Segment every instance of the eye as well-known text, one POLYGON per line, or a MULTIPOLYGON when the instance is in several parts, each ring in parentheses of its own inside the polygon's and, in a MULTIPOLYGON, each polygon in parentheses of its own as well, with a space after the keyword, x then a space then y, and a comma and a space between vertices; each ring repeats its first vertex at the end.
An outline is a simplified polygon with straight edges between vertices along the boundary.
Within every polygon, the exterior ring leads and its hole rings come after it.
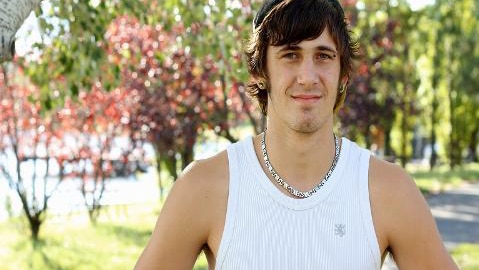
POLYGON ((295 60, 299 58, 299 55, 298 54, 293 52, 288 52, 290 53, 286 53, 282 55, 282 58, 289 60, 295 60))
POLYGON ((335 55, 324 53, 319 53, 317 57, 318 57, 319 60, 330 60, 335 58, 337 56, 335 55))

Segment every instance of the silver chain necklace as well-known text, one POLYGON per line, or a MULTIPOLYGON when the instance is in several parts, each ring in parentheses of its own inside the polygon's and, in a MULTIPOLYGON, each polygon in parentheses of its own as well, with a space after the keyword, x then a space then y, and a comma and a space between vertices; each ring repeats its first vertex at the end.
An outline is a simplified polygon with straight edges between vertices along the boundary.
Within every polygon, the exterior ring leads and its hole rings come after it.
POLYGON ((277 182, 277 183, 285 189, 291 194, 299 198, 307 198, 318 191, 327 181, 332 174, 338 161, 340 155, 340 151, 338 139, 334 133, 333 133, 335 145, 335 155, 330 168, 326 175, 323 178, 321 182, 312 189, 305 192, 299 191, 290 185, 283 179, 280 177, 270 163, 266 148, 265 139, 265 130, 262 134, 261 145, 263 156, 266 167, 269 171, 272 176, 277 182))

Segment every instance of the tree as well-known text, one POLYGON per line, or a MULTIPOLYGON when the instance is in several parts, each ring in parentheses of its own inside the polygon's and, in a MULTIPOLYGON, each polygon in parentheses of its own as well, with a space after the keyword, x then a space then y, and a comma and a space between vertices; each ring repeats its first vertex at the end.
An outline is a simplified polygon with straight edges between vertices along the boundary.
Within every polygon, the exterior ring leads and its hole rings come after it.
POLYGON ((15 42, 14 38, 16 33, 32 10, 33 10, 37 7, 41 0, 0 0, 0 62, 12 59, 15 53, 15 42))
POLYGON ((131 98, 130 102, 137 110, 129 125, 137 127, 145 134, 131 137, 136 141, 149 140, 156 146, 158 155, 158 167, 164 164, 175 179, 179 170, 193 159, 193 147, 199 134, 204 130, 209 129, 233 142, 237 140, 231 132, 231 127, 248 119, 254 125, 257 132, 261 130, 260 122, 244 92, 245 66, 239 50, 244 36, 251 24, 251 1, 214 5, 206 1, 194 4, 177 1, 167 1, 161 4, 156 1, 66 1, 52 0, 49 7, 44 7, 38 15, 42 35, 48 42, 36 45, 42 54, 38 61, 24 61, 23 66, 31 80, 38 86, 43 106, 46 110, 54 110, 71 98, 74 102, 82 92, 89 92, 98 81, 106 91, 121 88, 139 94, 140 99, 131 98), (121 25, 120 20, 133 17, 145 35, 136 38, 134 33, 129 33, 131 41, 121 43, 109 38, 115 24, 121 25), (152 45, 158 44, 153 40, 158 33, 173 39, 166 51, 152 45), (118 57, 131 63, 119 64, 113 60, 118 57), (129 43, 133 49, 123 48, 129 43), (157 71, 165 72, 160 77, 157 71), (146 47, 134 47, 139 44, 146 47))
POLYGON ((478 23, 477 10, 477 3, 468 0, 457 3, 449 1, 436 1, 435 5, 425 10, 425 16, 419 25, 424 26, 418 30, 426 34, 424 40, 426 44, 422 52, 423 66, 430 70, 430 74, 422 72, 428 76, 421 76, 421 83, 425 98, 422 104, 429 119, 423 119, 430 130, 430 140, 433 151, 430 160, 430 169, 434 168, 439 157, 448 160, 451 168, 461 164, 466 156, 470 160, 477 160, 477 130, 478 108, 479 98, 477 94, 478 83, 474 76, 479 72, 478 63, 477 36, 475 32, 478 23))
MULTIPOLYGON (((165 3, 164 8, 172 15, 165 20, 174 24, 177 19, 183 24, 184 32, 181 38, 182 47, 191 49, 193 55, 200 58, 207 57, 217 68, 217 78, 224 96, 238 97, 238 102, 231 100, 226 103, 234 105, 216 114, 217 118, 222 117, 225 123, 240 116, 252 125, 254 132, 259 133, 265 129, 265 120, 247 97, 245 93, 245 83, 249 78, 245 61, 241 50, 252 29, 253 10, 258 10, 261 0, 224 1, 214 2, 204 0, 198 1, 180 1, 170 0, 165 3), (230 95, 231 91, 236 91, 236 95, 230 95)), ((237 140, 230 134, 230 126, 225 125, 214 128, 215 133, 233 142, 237 140)))
POLYGON ((356 64, 358 72, 352 77, 349 91, 344 108, 340 113, 343 132, 359 141, 363 138, 367 148, 374 142, 382 150, 385 157, 398 156, 403 167, 412 155, 411 146, 413 130, 417 129, 417 116, 421 109, 417 101, 417 93, 420 81, 417 66, 417 60, 422 49, 420 33, 417 29, 418 21, 425 16, 422 11, 413 12, 405 1, 373 0, 360 2, 354 1, 344 1, 345 10, 353 29, 355 36, 359 39, 361 55, 356 64))
MULTIPOLYGON (((121 79, 120 86, 131 94, 130 105, 132 109, 130 129, 134 131, 134 141, 148 140, 154 145, 157 155, 157 169, 160 175, 164 165, 174 180, 180 170, 193 160, 193 148, 199 135, 204 129, 211 129, 228 136, 229 132, 230 122, 241 121, 240 111, 241 107, 234 104, 242 104, 242 100, 236 95, 240 86, 235 84, 231 90, 226 90, 216 64, 209 55, 202 57, 194 57, 188 47, 183 47, 175 41, 182 35, 184 30, 181 24, 175 26, 168 31, 159 24, 149 25, 129 16, 122 16, 113 22, 106 33, 108 58, 112 65, 118 67, 121 79), (236 112, 234 119, 226 117, 236 112), (229 106, 236 106, 233 110, 229 111, 229 106)), ((159 184, 162 191, 162 182, 160 178, 159 184)), ((230 134, 229 139, 234 140, 230 134)))
POLYGON ((134 174, 139 167, 128 165, 133 161, 137 161, 144 157, 135 155, 137 145, 129 141, 130 136, 129 123, 131 112, 128 106, 128 93, 120 89, 108 92, 103 89, 101 83, 97 82, 91 91, 80 93, 78 101, 73 103, 69 98, 63 108, 58 111, 58 124, 63 130, 62 137, 69 150, 63 154, 62 167, 68 166, 71 170, 63 172, 73 179, 79 180, 79 187, 91 221, 95 225, 103 204, 102 199, 110 179, 116 175, 119 168, 123 177, 134 174))
POLYGON ((50 109, 60 106, 67 96, 75 98, 83 91, 89 91, 98 80, 106 90, 116 89, 119 73, 115 67, 108 66, 104 46, 104 38, 107 28, 114 19, 125 14, 132 14, 142 18, 144 11, 148 9, 145 4, 148 0, 134 1, 88 1, 66 0, 52 0, 42 8, 37 17, 43 42, 34 45, 41 52, 41 59, 36 61, 28 61, 24 63, 24 67, 29 77, 40 89, 40 97, 45 108, 50 109), (60 95, 54 96, 52 89, 61 90, 60 95))
MULTIPOLYGON (((196 61, 205 57, 211 60, 218 70, 215 78, 221 85, 224 97, 228 97, 231 89, 238 89, 239 97, 242 103, 241 110, 245 112, 248 119, 255 127, 258 132, 261 128, 258 115, 253 112, 251 104, 246 97, 241 84, 247 77, 244 60, 242 61, 240 49, 243 41, 250 29, 252 20, 251 5, 257 1, 236 1, 214 4, 204 0, 200 2, 166 0, 160 4, 156 1, 149 0, 137 1, 65 1, 51 0, 52 9, 43 11, 44 15, 38 17, 44 35, 52 40, 50 45, 38 44, 42 51, 44 61, 24 65, 32 79, 41 89, 41 95, 47 108, 56 106, 55 102, 61 102, 65 96, 77 96, 79 91, 88 90, 94 82, 101 81, 107 90, 117 88, 121 73, 116 66, 111 66, 106 54, 105 34, 113 21, 125 15, 137 19, 142 24, 151 26, 160 24, 166 32, 175 32, 177 36, 174 46, 179 50, 186 50, 196 61), (62 89, 62 95, 58 97, 51 96, 51 88, 62 89), (63 80, 59 81, 60 76, 63 80)), ((228 126, 217 126, 215 132, 231 141, 237 140, 231 134, 228 126)), ((227 122, 237 117, 236 111, 223 110, 223 122, 227 122)), ((154 52, 161 56, 166 52, 154 52)))
POLYGON ((478 84, 477 79, 472 75, 478 73, 477 46, 478 43, 477 32, 478 19, 477 14, 477 5, 476 1, 467 0, 457 3, 447 2, 443 4, 447 18, 443 27, 446 33, 444 41, 445 60, 448 62, 447 71, 444 78, 449 89, 448 93, 449 105, 449 119, 451 127, 448 150, 449 152, 449 164, 452 170, 455 166, 461 165, 465 156, 465 151, 468 147, 474 149, 477 145, 477 138, 476 141, 476 146, 472 146, 476 136, 478 127, 477 118, 478 97, 477 90, 478 84))
POLYGON ((88 92, 81 93, 76 103, 68 99, 64 106, 47 112, 42 108, 38 89, 27 80, 22 69, 13 64, 2 67, 0 78, 0 175, 7 180, 11 188, 17 193, 30 226, 32 240, 38 240, 40 229, 46 218, 49 200, 59 184, 66 180, 77 181, 91 220, 94 224, 102 206, 102 199, 109 179, 120 171, 125 177, 141 169, 137 164, 143 160, 141 145, 128 142, 130 135, 128 125, 131 114, 127 103, 126 92, 119 89, 108 92, 103 89, 100 83, 95 84, 95 88, 88 92))
POLYGON ((8 181, 9 185, 16 193, 20 200, 30 228, 32 238, 34 241, 38 240, 40 228, 45 220, 49 200, 56 188, 63 179, 61 174, 55 179, 55 172, 62 171, 54 166, 61 158, 62 146, 59 142, 58 132, 54 117, 50 115, 44 115, 41 108, 37 89, 26 80, 21 69, 14 65, 5 65, 1 69, 0 80, 0 174, 8 181))

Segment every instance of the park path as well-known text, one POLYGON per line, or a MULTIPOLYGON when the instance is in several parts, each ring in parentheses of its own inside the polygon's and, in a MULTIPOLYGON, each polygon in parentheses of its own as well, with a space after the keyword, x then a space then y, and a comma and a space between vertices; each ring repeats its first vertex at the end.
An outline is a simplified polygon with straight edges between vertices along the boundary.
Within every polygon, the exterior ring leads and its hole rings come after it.
MULTIPOLYGON (((431 195, 427 197, 427 201, 430 207, 437 224, 439 231, 448 250, 452 249, 459 244, 464 243, 479 243, 479 182, 473 184, 467 183, 458 188, 449 190, 436 195, 431 195)), ((392 262, 388 258, 382 268, 384 270, 392 270, 397 269, 392 262)))
POLYGON ((479 243, 479 182, 474 184, 465 184, 459 188, 455 189, 437 195, 429 196, 428 201, 432 212, 436 220, 440 233, 447 248, 451 249, 461 243, 479 243))

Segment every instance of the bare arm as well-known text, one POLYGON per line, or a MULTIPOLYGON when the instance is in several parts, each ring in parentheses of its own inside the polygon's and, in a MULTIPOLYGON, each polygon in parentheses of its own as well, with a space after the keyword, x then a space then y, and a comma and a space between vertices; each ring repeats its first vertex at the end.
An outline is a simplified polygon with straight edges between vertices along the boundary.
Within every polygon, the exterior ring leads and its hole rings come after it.
POLYGON ((379 227, 380 235, 382 235, 386 245, 391 251, 397 264, 400 269, 458 269, 454 262, 448 253, 443 244, 433 217, 424 198, 409 175, 401 167, 372 158, 370 174, 373 189, 372 196, 373 215, 375 215, 375 222, 379 227))
POLYGON ((136 270, 145 269, 192 269, 198 255, 208 240, 211 227, 211 221, 214 220, 213 214, 215 213, 215 201, 218 190, 211 178, 217 178, 217 171, 211 168, 218 167, 217 163, 209 161, 202 161, 194 163, 188 167, 180 178, 175 183, 163 207, 158 219, 150 241, 141 255, 135 267, 136 270))

